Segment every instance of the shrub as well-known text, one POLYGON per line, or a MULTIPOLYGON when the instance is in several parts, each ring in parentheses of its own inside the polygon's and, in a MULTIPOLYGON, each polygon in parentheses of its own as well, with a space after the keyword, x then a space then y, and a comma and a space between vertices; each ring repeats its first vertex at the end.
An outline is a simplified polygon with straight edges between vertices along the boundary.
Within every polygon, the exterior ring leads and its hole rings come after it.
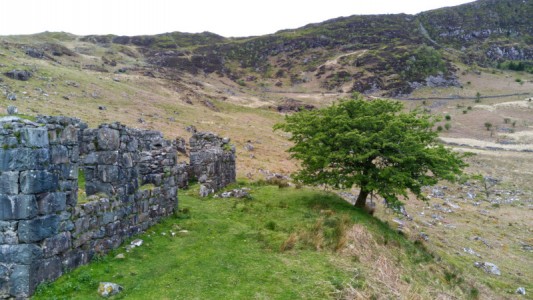
POLYGON ((450 123, 446 123, 444 126, 447 131, 451 129, 451 124, 450 123))
POLYGON ((491 130, 492 126, 493 127, 492 123, 488 122, 485 122, 484 125, 487 131, 491 130))
POLYGON ((451 120, 451 116, 450 115, 446 115, 445 118, 445 120, 450 121, 451 120))
POLYGON ((269 221, 265 224, 265 228, 269 229, 270 230, 274 230, 272 231, 276 230, 277 226, 276 222, 271 220, 269 221))
POLYGON ((442 57, 441 53, 437 50, 432 47, 426 46, 422 46, 415 50, 413 54, 406 62, 406 70, 402 72, 402 76, 406 79, 421 79, 425 78, 430 75, 435 75, 440 72, 445 73, 447 70, 446 64, 442 57))
POLYGON ((475 103, 480 103, 481 101, 481 95, 478 91, 476 94, 475 103))

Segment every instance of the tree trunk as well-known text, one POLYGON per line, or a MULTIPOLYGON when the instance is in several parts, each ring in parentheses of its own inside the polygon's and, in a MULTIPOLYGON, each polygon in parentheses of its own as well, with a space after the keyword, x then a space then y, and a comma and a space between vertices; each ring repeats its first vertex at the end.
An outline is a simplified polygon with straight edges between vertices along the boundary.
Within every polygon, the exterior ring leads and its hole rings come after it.
POLYGON ((364 208, 366 204, 366 199, 369 193, 369 192, 363 189, 362 188, 359 194, 355 204, 354 205, 355 207, 364 208))

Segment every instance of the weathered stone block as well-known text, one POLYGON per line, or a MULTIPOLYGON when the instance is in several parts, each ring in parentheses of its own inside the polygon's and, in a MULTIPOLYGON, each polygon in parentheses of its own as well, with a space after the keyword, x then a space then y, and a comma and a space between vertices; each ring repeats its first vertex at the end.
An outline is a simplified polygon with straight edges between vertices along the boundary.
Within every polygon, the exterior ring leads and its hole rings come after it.
POLYGON ((69 155, 71 160, 73 163, 77 163, 79 161, 80 157, 80 147, 78 146, 73 146, 69 151, 69 155))
POLYGON ((0 195, 0 220, 17 220, 28 219, 34 217, 37 213, 37 205, 36 200, 34 195, 0 195))
POLYGON ((27 194, 35 194, 45 192, 55 192, 58 188, 58 176, 49 172, 40 170, 31 170, 27 171, 21 172, 20 179, 20 186, 22 193, 27 194))
POLYGON ((118 151, 99 151, 101 152, 96 152, 97 159, 97 163, 99 164, 106 165, 117 165, 118 163, 119 154, 118 151))
POLYGON ((68 126, 64 128, 60 135, 60 142, 64 144, 74 144, 78 143, 78 135, 79 131, 76 127, 72 125, 68 125, 68 126))
POLYGON ((92 165, 97 164, 97 156, 96 152, 92 152, 90 153, 89 153, 84 157, 83 162, 86 165, 92 165))
POLYGON ((107 195, 113 195, 115 194, 115 190, 113 186, 109 183, 93 182, 86 182, 86 192, 87 196, 94 195, 98 193, 103 193, 107 195))
POLYGON ((1 299, 8 298, 9 296, 9 277, 11 272, 9 268, 5 265, 0 264, 0 297, 1 299))
POLYGON ((11 274, 10 279, 10 288, 9 292, 10 294, 23 299, 29 297, 31 292, 30 289, 30 265, 15 265, 11 274))
POLYGON ((90 217, 91 216, 84 216, 86 217, 81 217, 76 220, 75 221, 75 227, 74 236, 76 237, 89 229, 90 217))
POLYGON ((57 256, 52 258, 39 260, 33 263, 30 268, 29 290, 32 294, 39 284, 45 281, 51 281, 61 276, 62 272, 62 266, 61 261, 57 256))
POLYGON ((46 149, 38 149, 21 148, 17 149, 0 149, 0 172, 14 170, 40 170, 44 169, 48 166, 49 162, 49 150, 45 148, 46 149))
POLYGON ((77 189, 74 191, 66 191, 66 200, 67 205, 71 207, 75 207, 77 203, 78 196, 77 193, 77 189))
POLYGON ((97 134, 97 146, 98 150, 118 150, 120 144, 119 131, 117 130, 112 129, 108 128, 99 128, 97 134))
POLYGON ((97 169, 98 174, 98 178, 103 182, 109 183, 113 182, 117 182, 119 179, 119 168, 118 166, 106 165, 99 165, 97 169))
POLYGON ((59 234, 46 239, 43 241, 42 246, 44 257, 50 257, 62 253, 66 252, 67 250, 71 248, 71 236, 70 232, 63 232, 59 234))
POLYGON ((115 221, 115 213, 113 212, 107 212, 103 214, 102 220, 102 224, 108 224, 115 221))
POLYGON ((48 215, 53 213, 62 211, 66 209, 66 193, 62 192, 58 192, 54 193, 47 193, 39 194, 37 197, 38 212, 42 215, 48 215))
POLYGON ((82 250, 75 250, 68 252, 63 258, 63 265, 64 269, 69 270, 71 270, 81 265, 88 263, 89 259, 89 256, 82 250))
POLYGON ((20 221, 18 230, 19 240, 25 243, 30 243, 43 240, 44 239, 52 236, 58 233, 58 230, 60 221, 60 217, 56 215, 51 215, 30 220, 20 221))
POLYGON ((43 254, 41 248, 33 244, 19 244, 17 245, 0 245, 0 262, 4 263, 23 264, 31 264, 35 260, 41 258, 43 254))
POLYGON ((51 147, 50 148, 50 152, 51 162, 52 164, 69 163, 69 155, 67 147, 62 145, 56 145, 51 147))
POLYGON ((19 172, 4 172, 0 173, 0 194, 12 194, 10 195, 18 194, 18 188, 19 172))
POLYGON ((78 248, 90 241, 93 234, 92 230, 88 232, 85 232, 79 236, 73 239, 72 244, 74 248, 78 248))
POLYGON ((12 222, 0 221, 0 244, 18 244, 18 240, 17 231, 18 222, 12 222))
POLYGON ((26 128, 22 130, 21 138, 22 137, 23 144, 29 147, 38 147, 40 148, 47 147, 49 143, 48 136, 48 130, 45 128, 26 128))
POLYGON ((133 163, 133 155, 130 153, 124 153, 122 156, 122 167, 127 168, 132 168, 134 164, 133 163))

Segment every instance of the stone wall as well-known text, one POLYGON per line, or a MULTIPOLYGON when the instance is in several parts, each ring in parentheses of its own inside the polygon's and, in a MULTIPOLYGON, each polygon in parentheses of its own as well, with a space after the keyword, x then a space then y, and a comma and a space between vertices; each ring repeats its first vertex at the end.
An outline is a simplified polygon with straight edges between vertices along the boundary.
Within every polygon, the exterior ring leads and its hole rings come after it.
POLYGON ((195 132, 190 140, 190 167, 189 172, 191 177, 196 179, 201 184, 200 195, 204 197, 236 181, 235 152, 235 147, 229 144, 229 139, 219 137, 215 134, 210 132, 195 132))
POLYGON ((178 202, 177 195, 178 185, 186 186, 191 173, 211 190, 216 190, 235 180, 235 157, 227 139, 221 139, 212 133, 197 133, 191 140, 191 165, 178 164, 176 151, 180 142, 164 140, 160 132, 132 129, 118 123, 104 124, 95 129, 87 128, 86 124, 77 119, 62 117, 40 117, 36 123, 11 117, 0 120, 0 298, 18 297, 23 298, 31 295, 39 283, 56 279, 65 271, 87 263, 96 255, 101 255, 118 246, 126 239, 145 230, 176 209, 178 202), (78 187, 79 169, 83 172, 87 197, 84 203, 78 203, 78 187))
POLYGON ((71 219, 73 208, 76 204, 78 172, 77 165, 79 158, 78 132, 85 125, 74 119, 67 119, 46 125, 14 119, 6 122, 1 122, 0 139, 2 146, 0 152, 0 298, 14 297, 28 297, 40 282, 57 278, 62 273, 63 261, 68 260, 71 243, 70 231, 75 227, 71 219))

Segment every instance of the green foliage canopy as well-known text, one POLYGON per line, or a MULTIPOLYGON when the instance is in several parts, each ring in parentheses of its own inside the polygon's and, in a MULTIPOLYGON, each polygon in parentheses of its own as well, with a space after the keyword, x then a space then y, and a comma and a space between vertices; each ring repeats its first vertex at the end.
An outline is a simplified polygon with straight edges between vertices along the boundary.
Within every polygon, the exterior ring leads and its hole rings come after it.
POLYGON ((453 181, 466 165, 463 160, 464 154, 458 154, 446 148, 437 141, 438 133, 433 130, 434 121, 431 116, 416 111, 402 112, 403 104, 382 99, 367 101, 358 98, 353 98, 323 109, 311 111, 304 111, 287 117, 284 123, 276 124, 274 128, 291 133, 290 139, 295 144, 289 150, 293 157, 301 161, 302 167, 294 178, 306 184, 317 185, 325 185, 335 188, 349 188, 355 185, 359 187, 361 191, 355 205, 361 207, 365 205, 367 196, 374 192, 382 196, 391 204, 400 205, 399 196, 407 197, 407 191, 411 190, 418 198, 423 198, 421 190, 423 186, 436 184, 440 179, 453 181))
POLYGON ((411 57, 407 60, 406 65, 406 69, 402 74, 405 79, 410 80, 421 80, 425 79, 428 75, 436 75, 440 72, 445 73, 447 69, 446 64, 441 55, 439 51, 431 47, 425 45, 416 49, 411 57))

